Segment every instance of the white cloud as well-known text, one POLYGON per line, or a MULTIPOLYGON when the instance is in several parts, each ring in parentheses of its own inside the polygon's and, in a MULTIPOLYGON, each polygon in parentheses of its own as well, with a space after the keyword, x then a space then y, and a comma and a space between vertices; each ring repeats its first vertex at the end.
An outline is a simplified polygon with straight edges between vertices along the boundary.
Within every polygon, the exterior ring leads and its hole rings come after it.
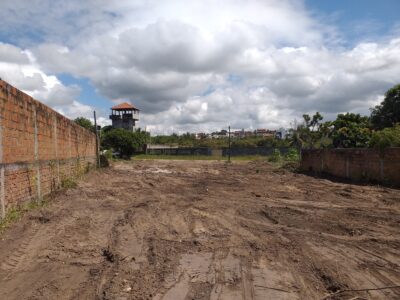
POLYGON ((30 52, 8 44, 1 44, 0 48, 6 49, 4 57, 0 56, 0 77, 12 85, 25 92, 34 98, 50 106, 68 117, 72 118, 86 114, 94 111, 91 107, 80 103, 76 100, 80 93, 80 89, 77 85, 65 86, 55 75, 47 75, 36 62, 34 57, 30 52), (21 57, 15 55, 16 53, 23 54, 21 57), (11 58, 6 55, 10 52, 11 58))
POLYGON ((68 116, 72 119, 79 117, 83 117, 90 118, 93 116, 93 110, 90 106, 80 103, 77 101, 72 101, 71 105, 65 106, 54 105, 55 110, 56 110, 60 113, 68 116))
POLYGON ((29 63, 29 59, 27 54, 16 46, 0 42, 0 61, 10 63, 29 63))
POLYGON ((375 42, 357 43, 352 49, 342 48, 336 42, 340 33, 333 27, 315 19, 309 12, 301 0, 249 0, 197 0, 187 1, 123 0, 115 2, 102 0, 68 1, 35 0, 29 7, 23 0, 5 1, 0 17, 0 31, 18 29, 14 40, 28 45, 29 51, 0 43, 0 61, 3 56, 2 66, 10 66, 7 74, 19 87, 24 88, 56 107, 64 105, 63 112, 72 115, 90 111, 76 104, 79 88, 75 86, 63 86, 56 76, 47 74, 68 73, 74 76, 88 78, 99 93, 115 101, 130 100, 142 110, 141 126, 157 131, 212 131, 230 124, 237 128, 288 126, 291 121, 305 113, 320 111, 328 117, 346 111, 365 113, 380 100, 384 91, 400 80, 400 42, 398 31, 393 30, 390 36, 375 42), (23 40, 30 36, 24 31, 29 22, 34 30, 42 33, 42 42, 23 40), (10 11, 15 12, 10 19, 10 11), (23 61, 27 55, 29 62, 23 61))

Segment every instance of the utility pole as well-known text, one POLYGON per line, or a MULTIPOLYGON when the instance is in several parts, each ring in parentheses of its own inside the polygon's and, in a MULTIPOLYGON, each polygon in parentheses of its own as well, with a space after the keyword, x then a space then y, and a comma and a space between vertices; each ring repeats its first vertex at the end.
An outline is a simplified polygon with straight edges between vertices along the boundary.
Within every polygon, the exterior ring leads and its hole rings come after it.
POLYGON ((96 158, 97 168, 101 167, 100 166, 100 162, 99 147, 99 139, 97 125, 96 115, 96 111, 94 111, 94 123, 96 138, 96 158))
POLYGON ((147 131, 147 126, 145 127, 146 137, 146 145, 145 154, 147 154, 148 153, 148 149, 151 144, 151 135, 150 131, 147 131))
POLYGON ((228 131, 228 162, 231 162, 231 135, 230 126, 229 124, 228 131))

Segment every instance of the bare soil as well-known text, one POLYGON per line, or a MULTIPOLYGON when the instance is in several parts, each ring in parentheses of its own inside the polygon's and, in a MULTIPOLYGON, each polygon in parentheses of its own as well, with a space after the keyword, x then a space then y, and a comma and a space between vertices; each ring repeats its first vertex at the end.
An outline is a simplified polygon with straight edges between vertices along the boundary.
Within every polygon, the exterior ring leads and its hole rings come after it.
POLYGON ((109 169, 91 172, 76 188, 59 192, 46 208, 30 212, 0 236, 0 299, 152 299, 156 300, 203 299, 219 300, 232 299, 322 299, 328 295, 327 299, 400 299, 400 288, 392 288, 400 283, 400 191, 395 189, 339 183, 282 170, 262 162, 239 162, 231 164, 213 161, 135 161, 115 164, 109 169), (379 290, 342 292, 346 290, 378 289, 384 287, 392 287, 379 290))

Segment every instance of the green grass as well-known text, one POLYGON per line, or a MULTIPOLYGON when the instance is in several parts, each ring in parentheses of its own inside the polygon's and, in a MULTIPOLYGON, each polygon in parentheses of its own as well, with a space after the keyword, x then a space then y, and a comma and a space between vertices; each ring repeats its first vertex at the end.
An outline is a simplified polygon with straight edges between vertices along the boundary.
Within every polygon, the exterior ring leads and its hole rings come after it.
MULTIPOLYGON (((136 155, 131 158, 134 160, 159 160, 157 159, 166 160, 208 160, 227 161, 228 157, 215 156, 197 155, 159 155, 139 154, 141 155, 136 155)), ((254 155, 249 155, 245 156, 232 156, 231 159, 233 161, 247 161, 260 160, 264 160, 268 159, 264 156, 254 155)))

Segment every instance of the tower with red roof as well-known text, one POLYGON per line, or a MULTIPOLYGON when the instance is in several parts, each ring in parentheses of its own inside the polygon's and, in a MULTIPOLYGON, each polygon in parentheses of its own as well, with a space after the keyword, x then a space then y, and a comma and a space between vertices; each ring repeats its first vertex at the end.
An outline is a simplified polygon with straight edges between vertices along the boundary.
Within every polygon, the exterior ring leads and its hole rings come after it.
POLYGON ((122 128, 131 131, 135 130, 136 123, 139 119, 139 112, 140 110, 134 106, 126 102, 119 104, 111 108, 111 113, 110 118, 112 121, 112 127, 115 128, 122 128))

